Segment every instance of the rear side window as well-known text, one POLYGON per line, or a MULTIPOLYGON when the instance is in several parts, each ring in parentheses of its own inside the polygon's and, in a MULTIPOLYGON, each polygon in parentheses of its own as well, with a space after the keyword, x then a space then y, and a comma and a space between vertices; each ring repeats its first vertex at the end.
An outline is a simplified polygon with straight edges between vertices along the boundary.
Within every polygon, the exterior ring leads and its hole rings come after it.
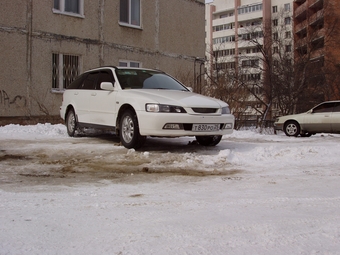
POLYGON ((340 102, 339 102, 335 103, 335 105, 333 111, 334 112, 340 112, 340 102))
POLYGON ((335 103, 326 103, 322 104, 317 107, 312 111, 315 113, 321 113, 328 112, 332 112, 334 104, 335 103))
POLYGON ((89 90, 93 90, 95 89, 97 80, 98 80, 99 72, 94 72, 96 73, 89 73, 84 81, 83 86, 82 85, 81 89, 89 90))
POLYGON ((69 89, 79 89, 83 84, 85 77, 86 79, 87 74, 83 74, 79 76, 66 88, 69 89))

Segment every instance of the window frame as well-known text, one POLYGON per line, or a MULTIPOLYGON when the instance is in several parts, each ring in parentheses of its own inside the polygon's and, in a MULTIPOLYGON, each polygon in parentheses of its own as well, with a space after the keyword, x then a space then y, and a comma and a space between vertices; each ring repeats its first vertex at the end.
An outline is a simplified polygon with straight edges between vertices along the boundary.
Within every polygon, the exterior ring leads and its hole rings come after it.
POLYGON ((140 68, 142 67, 142 62, 131 60, 124 60, 120 59, 119 62, 118 66, 121 67, 137 68, 140 68), (131 66, 131 63, 136 64, 138 64, 138 67, 136 66, 131 66), (125 66, 121 65, 121 63, 125 63, 127 65, 125 66))
POLYGON ((119 3, 119 22, 118 20, 119 25, 133 28, 142 29, 142 0, 126 0, 127 1, 128 1, 127 7, 128 6, 127 14, 128 18, 128 22, 122 21, 121 14, 122 10, 121 9, 121 2, 125 0, 122 0, 120 0, 119 3), (138 1, 139 3, 139 25, 133 24, 132 23, 132 4, 131 6, 132 1, 138 1))
POLYGON ((285 12, 290 12, 291 11, 291 7, 290 3, 286 3, 285 5, 284 3, 284 8, 285 12))
POLYGON ((52 12, 56 14, 60 14, 69 16, 81 18, 85 18, 84 13, 84 0, 77 0, 79 5, 79 13, 72 12, 66 11, 65 10, 65 1, 67 1, 68 0, 53 0, 53 5, 52 12), (56 2, 54 1, 58 1, 59 8, 55 8, 54 3, 56 2))
POLYGON ((73 81, 75 81, 82 71, 81 68, 81 57, 80 55, 72 54, 66 54, 58 52, 52 52, 52 89, 51 87, 52 92, 63 92, 67 87, 67 83, 64 87, 64 77, 65 79, 64 70, 64 56, 76 57, 77 59, 77 72, 73 75, 72 76, 72 81, 69 81, 68 87, 73 81), (57 66, 53 66, 56 64, 54 62, 56 58, 57 56, 57 66))
POLYGON ((273 19, 273 26, 278 26, 278 19, 273 19))
POLYGON ((286 26, 291 25, 292 21, 292 18, 290 17, 286 17, 284 20, 285 25, 288 25, 286 26))

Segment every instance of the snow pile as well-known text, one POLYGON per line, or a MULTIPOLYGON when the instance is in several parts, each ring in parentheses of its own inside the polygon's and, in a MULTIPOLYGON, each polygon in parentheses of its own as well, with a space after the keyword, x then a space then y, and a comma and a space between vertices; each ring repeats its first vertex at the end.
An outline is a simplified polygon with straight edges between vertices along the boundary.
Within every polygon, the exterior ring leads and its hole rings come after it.
POLYGON ((29 125, 25 126, 12 124, 0 127, 0 134, 2 139, 11 138, 30 139, 32 138, 37 139, 41 138, 42 139, 48 137, 63 137, 67 136, 66 126, 61 124, 53 125, 49 123, 45 124, 29 125))

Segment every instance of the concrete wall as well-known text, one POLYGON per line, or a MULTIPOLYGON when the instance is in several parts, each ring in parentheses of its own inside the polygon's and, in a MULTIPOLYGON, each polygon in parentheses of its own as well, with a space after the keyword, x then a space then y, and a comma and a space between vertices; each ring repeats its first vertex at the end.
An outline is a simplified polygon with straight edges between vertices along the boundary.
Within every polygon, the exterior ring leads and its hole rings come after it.
POLYGON ((129 60, 141 62, 142 67, 161 69, 177 77, 190 86, 194 87, 200 64, 196 59, 205 57, 204 26, 204 0, 161 0, 149 1, 141 0, 141 28, 132 28, 119 24, 119 1, 99 0, 84 1, 84 17, 75 17, 53 12, 53 1, 37 0, 12 0, 3 2, 0 11, 0 123, 2 117, 52 116, 59 114, 59 108, 62 98, 62 92, 52 91, 52 53, 76 55, 80 57, 80 72, 96 67, 106 65, 118 65, 119 60, 129 60))

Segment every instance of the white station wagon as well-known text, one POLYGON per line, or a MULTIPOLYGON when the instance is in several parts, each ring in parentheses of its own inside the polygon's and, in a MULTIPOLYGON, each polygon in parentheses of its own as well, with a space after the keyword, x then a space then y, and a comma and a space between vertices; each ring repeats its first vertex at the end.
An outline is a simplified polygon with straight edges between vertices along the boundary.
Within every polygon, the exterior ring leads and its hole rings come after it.
POLYGON ((222 101, 191 92, 188 88, 172 77, 161 71, 148 69, 112 67, 102 67, 87 71, 78 77, 64 92, 60 113, 65 122, 69 136, 75 136, 80 128, 89 127, 111 129, 119 136, 122 144, 127 148, 140 148, 144 143, 147 136, 168 137, 195 136, 198 143, 205 146, 214 146, 219 143, 223 135, 232 133, 234 125, 234 117, 231 113, 227 103, 222 101))

